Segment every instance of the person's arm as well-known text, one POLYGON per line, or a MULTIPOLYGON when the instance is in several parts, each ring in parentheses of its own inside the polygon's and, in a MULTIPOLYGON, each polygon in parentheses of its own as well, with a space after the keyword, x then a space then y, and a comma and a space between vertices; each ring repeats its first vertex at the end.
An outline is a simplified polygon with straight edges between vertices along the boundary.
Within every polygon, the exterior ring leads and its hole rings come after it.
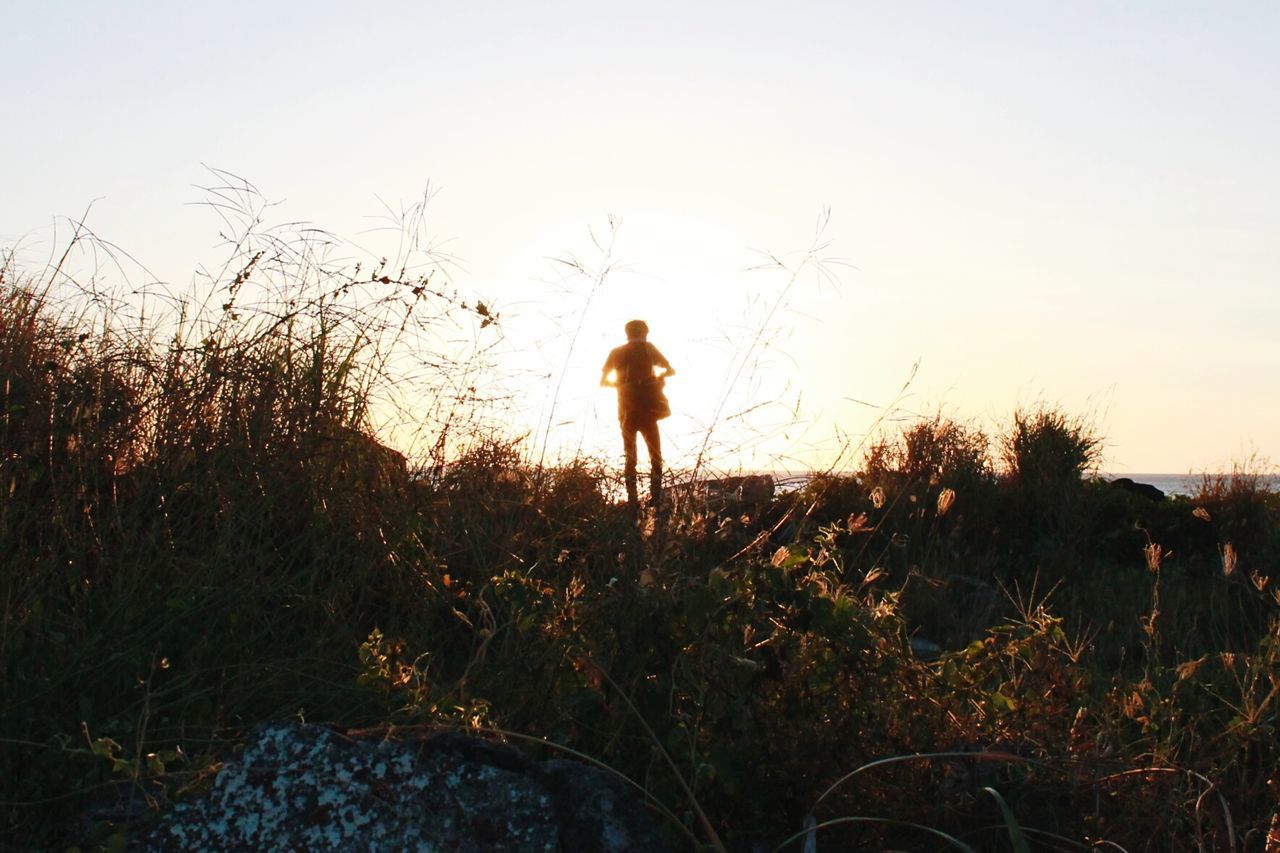
POLYGON ((613 362, 613 352, 607 358, 603 366, 600 381, 600 386, 605 387, 616 386, 616 376, 612 380, 609 375, 615 370, 613 362))
POLYGON ((662 353, 654 346, 650 343, 651 353, 651 357, 655 367, 661 368, 662 372, 657 374, 655 378, 664 378, 675 375, 675 371, 662 353))

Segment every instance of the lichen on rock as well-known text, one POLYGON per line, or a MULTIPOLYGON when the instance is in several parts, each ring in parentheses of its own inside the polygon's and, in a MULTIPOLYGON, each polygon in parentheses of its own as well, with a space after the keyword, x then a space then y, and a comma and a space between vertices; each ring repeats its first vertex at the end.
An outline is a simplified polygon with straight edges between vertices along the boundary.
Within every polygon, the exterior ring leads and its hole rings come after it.
POLYGON ((281 849, 535 851, 659 851, 669 849, 664 837, 634 792, 606 771, 574 761, 535 762, 513 747, 460 733, 438 733, 425 738, 351 736, 324 726, 282 722, 262 725, 254 731, 240 756, 222 767, 208 795, 174 806, 140 842, 143 850, 281 849))

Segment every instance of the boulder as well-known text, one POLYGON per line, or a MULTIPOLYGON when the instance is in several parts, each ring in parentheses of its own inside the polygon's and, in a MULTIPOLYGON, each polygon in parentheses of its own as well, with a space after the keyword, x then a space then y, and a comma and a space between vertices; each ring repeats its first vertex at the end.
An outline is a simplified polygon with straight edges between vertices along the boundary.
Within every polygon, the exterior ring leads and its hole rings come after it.
POLYGON ((560 760, 535 762, 513 747, 467 734, 448 732, 410 738, 391 737, 387 732, 346 733, 324 726, 284 722, 266 724, 253 731, 240 756, 221 768, 210 791, 198 800, 179 804, 161 818, 138 846, 148 850, 230 849, 355 849, 506 851, 666 851, 670 845, 635 791, 613 774, 589 764, 560 760))
POLYGON ((767 504, 773 500, 775 493, 775 485, 774 478, 770 475, 751 475, 743 478, 737 490, 739 500, 746 504, 755 505, 767 504))
POLYGON ((770 474, 727 477, 703 480, 698 483, 702 492, 710 500, 717 500, 731 504, 758 506, 770 503, 774 499, 776 488, 774 479, 770 474))
POLYGON ((1155 486, 1145 483, 1134 482, 1131 478, 1123 477, 1111 481, 1111 485, 1116 488, 1145 498, 1152 501, 1159 502, 1165 500, 1165 493, 1155 486))

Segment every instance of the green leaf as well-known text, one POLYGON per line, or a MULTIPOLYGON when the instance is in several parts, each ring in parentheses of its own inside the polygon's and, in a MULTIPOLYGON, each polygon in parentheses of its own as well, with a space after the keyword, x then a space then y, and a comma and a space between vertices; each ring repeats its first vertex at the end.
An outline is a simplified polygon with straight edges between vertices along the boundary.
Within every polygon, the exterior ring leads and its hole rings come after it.
POLYGON ((954 689, 964 686, 964 679, 961 678, 959 667, 955 663, 954 659, 948 658, 943 665, 941 676, 943 683, 954 689))
POLYGON ((998 791, 990 787, 983 787, 983 791, 991 795, 996 801, 1002 813, 1011 844, 1016 853, 1030 853, 1030 847, 1024 834, 1009 805, 998 791))
POLYGON ((795 552, 791 553, 781 562, 780 567, 784 569, 791 569, 804 563, 810 558, 810 554, 806 551, 802 552, 795 552))
POLYGON ((1017 706, 1017 702, 1012 698, 997 690, 988 695, 988 702, 997 710, 1003 712, 1008 712, 1016 710, 1017 706))
POLYGON ((114 759, 117 753, 122 752, 122 748, 119 744, 109 737, 100 737, 90 742, 90 748, 93 754, 108 759, 114 759))

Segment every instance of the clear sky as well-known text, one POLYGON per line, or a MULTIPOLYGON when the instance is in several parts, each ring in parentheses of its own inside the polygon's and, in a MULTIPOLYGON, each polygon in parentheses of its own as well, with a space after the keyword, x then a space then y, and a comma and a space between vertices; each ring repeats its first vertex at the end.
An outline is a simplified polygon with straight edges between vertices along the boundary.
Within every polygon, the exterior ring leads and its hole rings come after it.
POLYGON ((747 446, 742 465, 819 464, 847 437, 856 443, 880 415, 937 411, 998 426, 1017 406, 1046 401, 1094 418, 1106 439, 1106 469, 1119 472, 1213 470, 1253 452, 1280 461, 1280 4, 1272 2, 708 2, 584 3, 62 2, 52 0, 7 8, 0 46, 5 95, 0 134, 0 245, 47 246, 55 216, 77 216, 96 198, 89 224, 167 281, 188 283, 197 264, 219 260, 217 219, 198 204, 206 164, 244 176, 276 201, 279 220, 304 219, 378 250, 371 217, 436 189, 428 226, 461 261, 451 279, 501 310, 506 366, 524 371, 512 417, 534 437, 549 423, 552 447, 617 453, 610 394, 595 387, 601 362, 631 316, 643 317, 679 373, 667 386, 678 415, 666 423, 671 456, 687 463, 714 422, 712 451, 747 446), (602 260, 588 234, 607 235, 609 215, 620 220, 611 258, 619 264, 597 289, 547 259, 574 255, 590 268, 602 260), (765 251, 798 262, 828 208, 823 254, 835 279, 757 268, 765 251))

